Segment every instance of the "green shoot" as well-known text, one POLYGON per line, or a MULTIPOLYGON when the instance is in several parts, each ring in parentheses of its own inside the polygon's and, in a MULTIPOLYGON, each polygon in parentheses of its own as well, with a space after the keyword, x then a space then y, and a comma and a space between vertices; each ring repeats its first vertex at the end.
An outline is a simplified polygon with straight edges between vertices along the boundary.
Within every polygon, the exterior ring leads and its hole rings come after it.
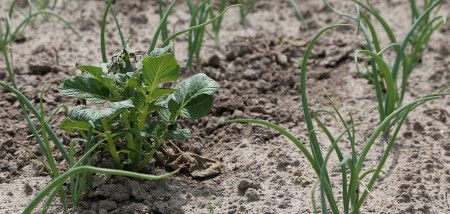
POLYGON ((0 81, 0 86, 15 94, 19 100, 22 111, 35 138, 42 149, 46 158, 46 164, 44 159, 38 158, 38 159, 50 173, 53 181, 40 192, 30 203, 24 211, 24 213, 31 213, 34 208, 43 200, 46 195, 50 195, 49 196, 41 213, 46 213, 46 208, 49 207, 58 192, 63 206, 64 212, 68 211, 68 205, 63 188, 64 183, 68 178, 70 181, 70 190, 73 208, 76 208, 79 199, 85 191, 89 183, 89 178, 94 173, 100 173, 136 177, 146 179, 160 179, 174 174, 176 171, 160 176, 155 176, 137 173, 133 173, 128 171, 105 169, 90 166, 94 157, 98 154, 97 147, 108 148, 104 143, 105 139, 102 139, 97 142, 96 138, 104 136, 98 135, 94 137, 95 130, 92 128, 93 124, 84 131, 83 127, 72 126, 70 130, 76 130, 84 139, 72 139, 70 145, 70 152, 67 151, 53 131, 49 126, 47 121, 44 117, 44 110, 42 100, 44 89, 42 90, 40 98, 40 111, 38 111, 24 95, 18 91, 8 58, 7 49, 4 52, 7 68, 12 84, 12 86, 0 81), (50 145, 51 140, 55 144, 58 150, 69 165, 68 171, 63 173, 59 170, 53 157, 50 145), (81 142, 85 144, 85 149, 83 155, 77 160, 75 160, 75 151, 74 146, 76 142, 81 142), (27 107, 40 121, 42 129, 40 135, 31 120, 26 109, 27 107), (87 130, 88 135, 84 134, 87 130))
POLYGON ((304 26, 306 30, 306 32, 309 32, 309 28, 307 23, 299 9, 296 4, 294 0, 289 0, 297 15, 299 19, 300 19, 304 26))
POLYGON ((259 0, 237 0, 238 3, 242 5, 240 8, 240 12, 241 22, 243 22, 248 14, 251 12, 255 5, 259 0))
POLYGON ((321 35, 332 28, 349 26, 351 25, 334 25, 321 30, 312 40, 306 50, 301 62, 301 86, 302 106, 309 134, 309 148, 292 134, 278 125, 263 120, 245 119, 238 119, 225 121, 221 123, 235 123, 235 122, 260 124, 275 129, 290 140, 301 150, 316 173, 318 179, 315 183, 311 194, 314 213, 318 213, 320 209, 322 213, 328 213, 328 206, 332 213, 349 213, 358 214, 361 206, 373 187, 376 180, 381 172, 385 173, 382 169, 397 136, 409 112, 418 106, 429 100, 440 98, 445 95, 450 95, 448 91, 450 84, 437 93, 428 95, 413 101, 394 110, 391 114, 387 115, 377 128, 373 132, 361 151, 357 151, 355 145, 355 127, 361 123, 355 123, 351 113, 348 114, 351 122, 349 126, 327 93, 327 96, 335 112, 324 110, 315 110, 314 118, 320 128, 314 128, 306 94, 306 74, 309 55, 314 44, 321 35), (375 141, 386 128, 396 126, 395 130, 388 141, 388 145, 376 169, 372 169, 366 170, 362 167, 366 157, 372 146, 375 141), (342 187, 342 206, 338 206, 338 202, 333 190, 334 186, 331 183, 328 173, 327 165, 330 156, 334 151, 340 161, 333 166, 341 168, 342 178, 341 189, 342 187), (330 115, 336 120, 336 113, 344 128, 344 129, 338 137, 334 137, 333 135, 319 118, 320 113, 325 113, 330 115), (330 147, 326 153, 321 152, 320 144, 316 136, 317 131, 324 132, 330 142, 330 147), (347 134, 352 152, 348 155, 343 154, 341 148, 344 146, 339 144, 340 139, 347 134), (316 187, 320 187, 320 208, 315 200, 316 187), (367 184, 362 180, 371 174, 371 178, 367 184))
MULTIPOLYGON (((374 8, 369 2, 365 4, 357 0, 353 0, 357 5, 357 17, 348 14, 344 14, 336 10, 325 0, 323 1, 331 10, 339 15, 353 19, 360 26, 366 41, 366 46, 367 50, 359 51, 355 54, 355 61, 363 60, 366 65, 366 70, 361 72, 357 65, 358 73, 362 73, 363 77, 367 79, 369 84, 374 84, 378 103, 378 109, 380 116, 380 123, 402 105, 408 83, 408 79, 414 69, 421 60, 427 44, 432 34, 443 25, 448 17, 436 15, 443 3, 443 0, 424 1, 423 11, 420 11, 413 0, 410 1, 412 13, 412 26, 400 44, 397 41, 390 26, 385 20, 374 8), (373 16, 382 26, 391 41, 390 45, 381 50, 380 42, 373 23, 365 12, 373 16), (383 52, 389 48, 394 48, 397 54, 394 63, 390 69, 389 64, 383 57, 383 52), (371 67, 367 66, 367 61, 370 61, 371 67), (360 6, 364 11, 359 11, 360 6), (363 23, 367 24, 367 30, 363 23), (398 78, 401 71, 401 79, 398 78)), ((384 135, 388 135, 390 126, 383 130, 384 135)))
POLYGON ((217 47, 219 41, 219 33, 224 14, 230 9, 234 7, 241 6, 240 4, 232 5, 226 8, 226 1, 222 0, 219 6, 218 15, 214 17, 213 5, 210 0, 204 0, 196 6, 191 0, 187 0, 191 17, 190 25, 188 29, 181 30, 169 36, 167 29, 167 19, 177 1, 175 0, 166 10, 163 16, 160 11, 160 24, 155 32, 148 51, 147 54, 154 50, 160 33, 163 40, 161 47, 169 46, 169 42, 176 37, 184 33, 189 33, 188 38, 188 56, 185 68, 191 69, 195 55, 197 63, 200 61, 200 53, 205 32, 213 38, 217 47), (211 23, 214 32, 214 36, 210 35, 208 31, 204 28, 211 23))
POLYGON ((16 1, 11 4, 8 15, 6 16, 5 27, 5 32, 3 29, 2 23, 0 23, 0 49, 3 50, 10 44, 15 41, 28 24, 34 20, 34 18, 40 15, 53 16, 57 18, 61 21, 65 23, 67 27, 69 27, 72 31, 83 43, 87 48, 88 46, 77 31, 73 28, 71 24, 67 21, 60 15, 50 10, 39 10, 36 12, 32 13, 31 6, 28 15, 25 16, 25 19, 20 22, 18 26, 14 29, 12 28, 11 21, 12 14, 14 10, 16 1))
MULTIPOLYGON (((190 131, 186 129, 181 129, 177 123, 177 118, 197 119, 202 117, 208 113, 212 105, 212 95, 217 92, 219 85, 213 80, 203 74, 196 75, 180 83, 173 88, 163 88, 157 87, 162 83, 177 80, 180 67, 173 56, 169 51, 171 47, 170 40, 183 33, 202 28, 223 16, 226 11, 234 6, 229 7, 216 17, 208 21, 181 31, 167 37, 163 44, 162 48, 153 48, 167 18, 176 2, 176 0, 171 4, 165 13, 156 31, 148 55, 142 55, 136 52, 128 52, 125 48, 127 43, 122 41, 124 49, 107 63, 104 33, 106 17, 111 8, 112 0, 109 0, 104 13, 101 34, 101 44, 102 56, 104 63, 98 66, 77 66, 85 74, 66 79, 59 92, 67 96, 74 97, 96 103, 108 103, 105 109, 96 109, 87 105, 79 105, 69 110, 69 117, 58 128, 71 132, 76 131, 87 131, 92 127, 92 132, 103 137, 106 142, 105 149, 109 151, 117 169, 125 169, 133 171, 140 171, 146 164, 165 140, 174 139, 185 140, 191 137, 190 131), (116 142, 122 139, 128 144, 125 148, 116 148, 116 142), (119 153, 126 153, 126 159, 120 158, 119 153)), ((121 28, 115 18, 118 29, 121 28)))

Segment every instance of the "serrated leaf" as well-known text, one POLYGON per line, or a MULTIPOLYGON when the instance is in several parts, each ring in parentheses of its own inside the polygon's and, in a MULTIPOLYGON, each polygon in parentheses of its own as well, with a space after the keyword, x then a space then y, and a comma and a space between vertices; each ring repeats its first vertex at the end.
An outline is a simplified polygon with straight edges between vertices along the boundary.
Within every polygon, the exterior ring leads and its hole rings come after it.
POLYGON ((174 81, 178 79, 178 72, 180 67, 172 54, 166 54, 156 58, 150 57, 144 58, 142 62, 143 66, 142 75, 145 83, 149 85, 151 89, 155 88, 158 84, 169 81, 174 81))
POLYGON ((165 133, 164 137, 165 139, 182 140, 187 140, 191 138, 192 136, 190 131, 186 129, 178 129, 174 130, 169 130, 169 131, 165 133))
POLYGON ((107 86, 90 75, 85 75, 81 76, 74 76, 76 77, 66 79, 62 87, 57 89, 61 94, 72 97, 82 98, 95 103, 104 103, 110 99, 109 95, 110 91, 107 86))
POLYGON ((89 106, 84 105, 80 105, 76 106, 69 111, 69 116, 72 120, 79 121, 83 121, 87 122, 92 121, 95 123, 99 122, 101 119, 106 118, 111 118, 113 117, 122 111, 126 109, 133 108, 134 106, 131 100, 125 100, 125 101, 109 103, 105 109, 98 110, 89 106))

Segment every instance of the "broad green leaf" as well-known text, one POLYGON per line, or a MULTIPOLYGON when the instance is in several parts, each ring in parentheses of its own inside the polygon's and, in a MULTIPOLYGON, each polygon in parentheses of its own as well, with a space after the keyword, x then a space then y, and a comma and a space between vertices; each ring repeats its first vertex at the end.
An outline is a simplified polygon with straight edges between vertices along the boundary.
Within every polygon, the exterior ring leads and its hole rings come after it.
POLYGON ((134 77, 130 78, 127 82, 127 84, 129 87, 137 89, 142 88, 142 86, 139 81, 136 77, 134 77))
POLYGON ((135 66, 135 73, 140 73, 138 74, 142 73, 143 67, 143 60, 149 56, 146 53, 145 56, 144 54, 140 60, 139 59, 135 66))
POLYGON ((174 81, 178 79, 178 72, 180 67, 172 54, 166 54, 157 58, 150 57, 144 58, 142 62, 143 66, 142 76, 143 76, 145 82, 149 85, 151 89, 154 89, 158 84, 169 81, 174 81))
POLYGON ((164 138, 166 139, 183 140, 187 140, 191 138, 192 136, 190 131, 186 129, 177 129, 175 130, 170 130, 164 134, 164 138))
POLYGON ((167 52, 172 46, 172 42, 171 42, 165 47, 161 48, 157 48, 152 51, 149 56, 146 54, 142 56, 142 59, 138 60, 138 61, 135 66, 136 70, 134 71, 137 73, 142 73, 143 67, 143 62, 142 64, 143 59, 147 58, 148 57, 157 57, 161 56, 167 52))
POLYGON ((145 95, 141 94, 143 93, 138 93, 137 90, 134 94, 134 96, 130 99, 133 101, 133 105, 138 109, 142 109, 144 106, 146 99, 145 95))
POLYGON ((208 113, 212 105, 213 100, 212 95, 217 92, 220 86, 219 84, 204 74, 198 74, 185 80, 178 84, 175 88, 180 90, 175 92, 168 97, 168 108, 171 114, 170 118, 173 119, 179 115, 191 119, 196 119, 202 117, 208 113))
POLYGON ((151 102, 160 98, 166 95, 176 91, 180 89, 166 88, 156 88, 153 92, 151 96, 151 101, 149 102, 151 102))
POLYGON ((101 82, 107 87, 111 90, 113 90, 117 93, 119 93, 119 88, 116 86, 115 81, 116 77, 115 76, 104 72, 103 68, 102 67, 86 65, 81 65, 83 66, 77 66, 77 70, 78 69, 91 75, 96 79, 101 82))
POLYGON ((190 101, 181 111, 181 112, 180 116, 191 119, 197 119, 202 117, 209 113, 210 110, 213 104, 213 100, 212 95, 203 95, 195 98, 190 101))
POLYGON ((174 93, 174 97, 178 102, 185 103, 189 103, 193 99, 197 97, 205 94, 212 95, 217 92, 220 86, 217 82, 207 76, 206 74, 200 73, 189 78, 185 80, 178 84, 175 88, 180 90, 174 93))
POLYGON ((166 46, 162 48, 156 48, 148 55, 151 57, 158 57, 166 53, 167 53, 167 52, 172 46, 172 42, 170 42, 169 45, 166 46))
POLYGON ((126 83, 134 76, 134 72, 129 72, 124 74, 120 73, 119 73, 115 75, 115 79, 117 82, 125 84, 126 83))
POLYGON ((110 99, 110 90, 102 83, 90 75, 84 75, 82 76, 74 76, 76 77, 66 79, 62 87, 57 90, 62 94, 71 97, 82 98, 95 103, 104 103, 110 99))
POLYGON ((87 65, 83 65, 81 66, 77 66, 76 68, 84 72, 86 72, 92 75, 93 77, 107 86, 114 84, 114 76, 104 72, 102 67, 93 66, 87 65))
POLYGON ((163 122, 155 121, 151 123, 148 130, 149 130, 148 133, 150 134, 150 138, 155 139, 159 139, 163 133, 164 130, 162 129, 167 125, 163 122))
POLYGON ((151 103, 150 108, 149 106, 149 111, 150 113, 155 111, 158 110, 167 108, 165 106, 165 101, 163 99, 159 99, 151 103))
POLYGON ((101 119, 106 118, 112 118, 123 110, 131 108, 135 107, 134 106, 131 100, 125 100, 125 101, 109 103, 105 109, 98 110, 89 106, 84 105, 80 105, 76 106, 69 111, 69 116, 72 120, 89 122, 91 120, 95 123, 99 122, 101 119))
POLYGON ((83 121, 76 121, 69 119, 71 118, 66 118, 58 127, 58 129, 64 130, 68 132, 71 132, 79 130, 83 130, 88 131, 90 126, 91 125, 87 122, 83 121))

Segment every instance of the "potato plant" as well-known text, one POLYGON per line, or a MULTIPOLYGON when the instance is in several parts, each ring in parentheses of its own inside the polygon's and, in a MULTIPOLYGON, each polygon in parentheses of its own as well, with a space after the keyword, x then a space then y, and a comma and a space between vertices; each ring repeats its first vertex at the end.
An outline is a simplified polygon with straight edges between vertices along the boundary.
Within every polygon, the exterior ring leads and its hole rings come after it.
POLYGON ((108 102, 107 106, 102 109, 97 109, 92 106, 84 105, 79 105, 69 110, 69 117, 58 128, 68 131, 81 130, 87 131, 92 123, 95 133, 102 135, 107 139, 108 145, 107 149, 111 154, 116 168, 134 171, 140 171, 161 145, 164 140, 171 139, 185 140, 191 137, 190 130, 182 129, 177 122, 177 118, 197 119, 202 117, 208 113, 213 103, 212 95, 219 89, 219 84, 204 74, 198 74, 181 82, 173 88, 160 87, 162 83, 177 80, 180 67, 172 54, 166 53, 171 46, 156 49, 141 59, 133 66, 131 60, 135 55, 125 50, 113 58, 112 62, 95 66, 77 66, 85 74, 66 79, 58 91, 67 96, 79 98, 98 104, 108 102), (126 141, 126 147, 118 150, 115 143, 120 140, 126 141), (119 157, 121 153, 126 154, 126 158, 119 157))

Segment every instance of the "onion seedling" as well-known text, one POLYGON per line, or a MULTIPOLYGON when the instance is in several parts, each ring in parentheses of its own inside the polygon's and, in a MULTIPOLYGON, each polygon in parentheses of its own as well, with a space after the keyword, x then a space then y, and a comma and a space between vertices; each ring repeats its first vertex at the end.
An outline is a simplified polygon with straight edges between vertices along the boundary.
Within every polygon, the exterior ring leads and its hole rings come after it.
POLYGON ((296 4, 294 0, 289 0, 296 13, 298 17, 301 21, 303 24, 307 32, 309 32, 309 28, 307 23, 299 9, 296 4))
POLYGON ((373 132, 361 151, 356 151, 355 127, 361 123, 355 123, 350 112, 349 115, 351 124, 348 124, 330 98, 327 93, 327 96, 335 112, 335 113, 328 110, 315 110, 314 119, 320 128, 315 128, 312 121, 313 117, 311 115, 307 100, 306 83, 305 85, 308 58, 314 44, 321 35, 332 28, 350 26, 345 25, 335 25, 327 27, 319 32, 311 41, 308 46, 302 59, 301 72, 301 78, 300 82, 301 86, 302 107, 306 122, 309 136, 309 148, 291 133, 279 126, 263 120, 247 119, 238 119, 225 121, 221 123, 232 123, 239 122, 260 124, 275 129, 294 143, 301 151, 305 156, 317 175, 318 179, 312 191, 312 202, 315 213, 318 213, 318 208, 314 199, 316 186, 320 188, 320 207, 322 213, 328 213, 328 207, 334 214, 343 213, 347 214, 350 213, 357 214, 379 175, 382 171, 383 166, 386 161, 390 151, 401 128, 409 112, 418 106, 429 100, 440 98, 444 95, 450 95, 446 90, 448 91, 449 85, 439 92, 425 96, 400 107, 395 110, 383 120, 373 132), (396 125, 396 128, 389 140, 387 147, 375 169, 363 169, 363 164, 367 155, 375 141, 386 127, 396 125), (337 197, 334 192, 327 167, 330 155, 335 152, 340 162, 333 165, 333 167, 341 169, 342 181, 341 185, 342 199, 342 205, 339 209, 337 197), (342 123, 344 129, 337 138, 335 137, 319 118, 319 114, 330 114, 335 120, 337 116, 342 123), (319 131, 325 133, 330 142, 330 146, 326 153, 321 151, 322 149, 316 135, 319 131), (350 155, 344 155, 341 149, 344 145, 340 145, 339 142, 344 135, 348 135, 351 149, 350 155), (370 181, 366 184, 363 179, 371 174, 370 181))
MULTIPOLYGON (((240 9, 240 12, 241 22, 243 22, 248 14, 251 12, 255 5, 259 0, 246 0, 248 1, 242 0, 237 0, 238 3, 242 5, 240 9)), ((301 12, 296 4, 294 0, 289 0, 290 3, 294 9, 296 13, 296 14, 304 26, 307 32, 309 32, 309 28, 301 12)))
POLYGON ((73 28, 71 24, 67 21, 60 15, 50 10, 39 10, 36 12, 32 12, 30 7, 28 15, 24 13, 25 19, 13 30, 11 23, 11 19, 17 0, 16 0, 10 5, 8 13, 5 17, 5 24, 4 28, 1 22, 0 25, 0 49, 5 51, 6 46, 11 43, 15 41, 17 38, 23 31, 29 23, 33 21, 34 18, 40 15, 50 15, 55 17, 66 24, 72 31, 83 43, 87 48, 88 46, 77 31, 73 28))
POLYGON ((240 12, 241 22, 243 22, 248 14, 250 13, 254 6, 259 0, 246 0, 248 1, 242 0, 237 0, 238 3, 242 5, 240 9, 240 12))
MULTIPOLYGON (((187 2, 191 16, 190 24, 188 29, 175 33, 174 36, 181 32, 188 32, 188 55, 185 67, 188 69, 192 69, 192 64, 195 57, 198 64, 200 60, 200 53, 205 32, 215 41, 215 45, 219 46, 219 34, 224 13, 233 7, 240 6, 242 5, 237 4, 226 7, 226 0, 221 0, 221 1, 218 7, 218 15, 215 15, 214 11, 215 5, 209 0, 202 0, 196 6, 191 0, 187 0, 187 2), (208 32, 205 27, 210 24, 211 24, 214 35, 208 32)), ((169 41, 167 26, 167 16, 162 14, 162 5, 161 0, 159 1, 161 25, 161 36, 163 41, 169 41)), ((157 37, 155 32, 149 51, 151 51, 155 46, 157 37)), ((166 14, 170 13, 174 5, 177 1, 176 0, 167 8, 166 14)), ((163 42, 166 46, 167 42, 163 42)))
MULTIPOLYGON (((409 76, 421 59, 427 44, 433 32, 440 28, 448 17, 435 15, 443 4, 443 0, 429 1, 425 1, 422 14, 418 9, 413 0, 410 1, 412 12, 412 25, 400 44, 394 35, 390 27, 384 19, 374 8, 368 1, 364 4, 358 0, 353 0, 356 4, 357 16, 342 13, 333 8, 326 0, 323 1, 331 10, 339 15, 353 19, 360 27, 366 41, 366 50, 356 52, 355 59, 358 72, 362 73, 362 76, 367 79, 369 84, 374 84, 378 103, 377 108, 379 112, 380 122, 382 121, 402 105, 408 81, 409 76), (368 13, 374 16, 382 26, 391 41, 391 44, 382 49, 374 25, 367 15, 363 11, 359 10, 359 7, 363 8, 368 13), (396 51, 395 61, 390 69, 388 61, 384 59, 382 54, 387 50, 392 48, 396 51), (361 72, 358 65, 358 60, 364 60, 367 69, 361 72), (401 81, 398 85, 400 69, 402 69, 401 81), (369 67, 367 61, 371 62, 369 67)), ((383 131, 386 136, 389 132, 390 125, 383 131)))

